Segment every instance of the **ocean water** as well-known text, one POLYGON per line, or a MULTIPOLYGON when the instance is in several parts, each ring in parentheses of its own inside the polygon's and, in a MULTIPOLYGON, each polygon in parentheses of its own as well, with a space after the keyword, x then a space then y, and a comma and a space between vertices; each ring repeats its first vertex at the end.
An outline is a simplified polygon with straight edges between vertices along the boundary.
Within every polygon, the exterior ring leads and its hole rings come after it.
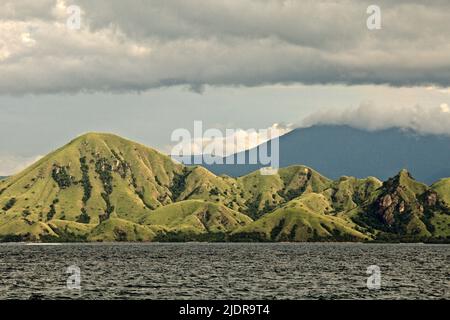
POLYGON ((139 244, 122 243, 118 244, 78 244, 46 245, 0 244, 0 299, 450 299, 450 245, 398 244, 298 243, 253 244, 235 243, 161 243, 139 244), (367 267, 377 265, 380 269, 380 288, 376 290, 367 289, 367 267), (66 283, 75 284, 72 273, 66 273, 68 266, 76 266, 80 271, 80 288, 69 289, 66 283))

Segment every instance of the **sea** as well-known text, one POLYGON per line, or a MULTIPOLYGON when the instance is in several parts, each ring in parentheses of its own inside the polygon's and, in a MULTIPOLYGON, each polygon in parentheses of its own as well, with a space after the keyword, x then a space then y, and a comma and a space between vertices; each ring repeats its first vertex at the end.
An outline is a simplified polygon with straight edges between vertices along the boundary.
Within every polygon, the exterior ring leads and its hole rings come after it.
POLYGON ((268 299, 450 299, 450 244, 372 244, 350 243, 123 243, 11 244, 0 244, 0 299, 152 299, 156 300, 177 299, 268 299))

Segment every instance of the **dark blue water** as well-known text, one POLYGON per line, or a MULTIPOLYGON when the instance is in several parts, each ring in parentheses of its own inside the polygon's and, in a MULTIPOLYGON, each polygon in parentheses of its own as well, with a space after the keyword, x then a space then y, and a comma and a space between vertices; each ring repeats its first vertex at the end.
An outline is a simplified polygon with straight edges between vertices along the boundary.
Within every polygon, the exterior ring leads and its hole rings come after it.
POLYGON ((119 299, 286 299, 402 299, 448 299, 450 275, 449 259, 450 245, 396 244, 249 244, 203 244, 199 243, 167 244, 65 244, 57 246, 0 245, 0 299, 119 299), (381 272, 381 286, 379 290, 368 290, 366 283, 368 275, 366 271, 369 265, 379 265, 381 272), (66 268, 74 264, 80 268, 80 289, 68 290, 66 283, 70 274, 66 274, 66 268))

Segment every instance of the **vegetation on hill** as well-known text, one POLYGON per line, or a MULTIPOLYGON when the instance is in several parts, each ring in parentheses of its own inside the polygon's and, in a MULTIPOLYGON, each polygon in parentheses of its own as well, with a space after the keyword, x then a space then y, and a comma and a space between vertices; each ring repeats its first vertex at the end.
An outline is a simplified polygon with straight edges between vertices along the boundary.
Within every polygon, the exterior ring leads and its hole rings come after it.
POLYGON ((395 239, 400 240, 429 241, 430 239, 438 241, 448 240, 450 233, 450 211, 448 205, 445 200, 445 194, 441 194, 421 183, 414 180, 408 171, 403 170, 396 176, 389 179, 371 194, 367 201, 357 208, 352 220, 374 231, 378 239, 387 240, 395 239))
POLYGON ((430 187, 415 181, 406 170, 385 182, 372 177, 362 179, 343 177, 335 181, 328 179, 309 167, 298 165, 282 168, 274 175, 262 175, 257 171, 241 177, 217 176, 200 166, 185 166, 154 150, 111 134, 89 133, 75 139, 65 146, 51 153, 20 173, 0 181, 0 241, 256 241, 450 241, 450 179, 440 180, 430 187))

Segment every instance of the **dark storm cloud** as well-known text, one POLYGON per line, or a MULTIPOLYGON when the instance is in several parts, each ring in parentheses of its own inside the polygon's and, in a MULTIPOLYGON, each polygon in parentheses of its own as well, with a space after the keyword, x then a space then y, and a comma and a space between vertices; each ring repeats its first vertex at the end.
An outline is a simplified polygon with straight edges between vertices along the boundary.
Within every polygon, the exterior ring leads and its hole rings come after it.
POLYGON ((427 85, 450 87, 450 1, 377 1, 382 13, 382 29, 371 31, 366 28, 367 8, 373 1, 275 1, 270 0, 208 1, 201 0, 157 1, 84 0, 74 1, 41 1, 39 7, 36 1, 7 1, 0 5, 0 94, 77 92, 82 91, 108 91, 112 92, 139 91, 165 86, 184 85, 200 92, 204 85, 223 86, 256 86, 281 83, 326 84, 387 84, 393 86, 427 85), (82 10, 81 30, 68 30, 66 26, 67 7, 72 4, 78 4, 82 10))

